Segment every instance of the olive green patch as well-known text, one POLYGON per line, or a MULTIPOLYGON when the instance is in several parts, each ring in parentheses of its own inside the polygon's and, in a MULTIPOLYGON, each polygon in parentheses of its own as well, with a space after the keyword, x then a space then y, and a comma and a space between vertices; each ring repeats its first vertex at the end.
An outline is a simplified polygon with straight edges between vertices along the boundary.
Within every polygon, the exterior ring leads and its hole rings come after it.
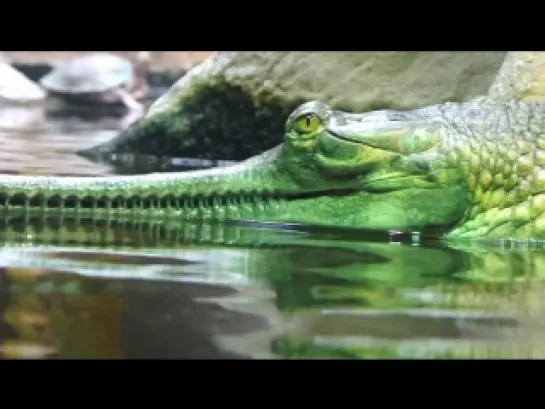
POLYGON ((285 120, 290 113, 298 104, 283 106, 269 102, 255 102, 242 89, 223 83, 198 87, 188 96, 166 111, 138 122, 109 142, 77 153, 92 160, 107 160, 106 156, 113 153, 122 154, 151 155, 167 157, 181 157, 222 160, 243 160, 276 146, 283 141, 285 120))

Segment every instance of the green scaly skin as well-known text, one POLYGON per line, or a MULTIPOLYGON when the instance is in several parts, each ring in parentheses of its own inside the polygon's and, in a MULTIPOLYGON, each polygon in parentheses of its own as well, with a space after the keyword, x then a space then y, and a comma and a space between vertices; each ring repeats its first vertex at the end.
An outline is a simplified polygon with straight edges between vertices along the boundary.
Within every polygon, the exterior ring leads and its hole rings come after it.
POLYGON ((509 101, 495 102, 483 97, 466 103, 446 103, 409 112, 379 111, 361 114, 352 114, 335 111, 318 102, 309 102, 296 109, 287 120, 284 144, 232 167, 190 172, 155 174, 138 176, 82 177, 2 176, 0 180, 0 216, 8 219, 42 217, 47 218, 109 220, 143 220, 170 223, 180 220, 260 220, 383 229, 432 231, 450 238, 499 237, 545 239, 545 140, 545 105, 540 102, 509 101))

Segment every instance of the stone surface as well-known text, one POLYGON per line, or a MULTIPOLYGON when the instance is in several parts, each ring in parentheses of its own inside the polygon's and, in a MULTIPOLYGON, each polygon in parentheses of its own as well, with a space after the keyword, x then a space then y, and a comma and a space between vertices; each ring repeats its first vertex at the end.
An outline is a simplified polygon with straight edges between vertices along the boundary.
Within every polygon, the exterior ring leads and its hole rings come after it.
POLYGON ((7 103, 33 103, 45 100, 46 94, 44 90, 41 87, 30 80, 7 63, 0 61, 0 101, 7 103))
MULTIPOLYGON (((152 51, 151 68, 154 71, 170 70, 175 71, 182 69, 186 70, 203 61, 212 53, 208 51, 174 51, 164 52, 152 51)), ((14 64, 26 64, 30 65, 37 64, 56 66, 73 58, 82 56, 86 53, 77 51, 71 52, 62 51, 60 52, 56 51, 34 52, 22 51, 20 52, 2 52, 6 60, 14 64)), ((134 58, 135 52, 133 51, 111 52, 126 58, 134 58)))
POLYGON ((445 101, 461 101, 486 93, 505 57, 504 52, 216 52, 201 65, 193 69, 191 74, 179 80, 165 96, 164 100, 179 98, 186 93, 189 84, 202 81, 208 82, 215 78, 223 80, 230 85, 241 87, 253 100, 271 100, 281 103, 292 104, 315 99, 348 111, 360 112, 382 108, 401 109, 411 109, 445 101))
POLYGON ((527 51, 510 52, 505 59, 502 66, 489 91, 489 97, 502 100, 516 99, 527 100, 541 100, 545 94, 545 52, 527 51))
POLYGON ((213 159, 240 160, 269 148, 281 142, 286 115, 295 107, 304 101, 319 100, 341 110, 357 112, 388 108, 406 110, 447 101, 461 101, 486 93, 505 57, 505 52, 217 52, 192 69, 151 106, 144 119, 109 143, 81 153, 92 159, 112 152, 143 153, 165 156, 177 156, 213 159))
MULTIPOLYGON (((212 53, 208 51, 176 51, 166 52, 154 51, 149 53, 151 57, 149 66, 148 81, 153 93, 153 99, 161 94, 191 68, 203 61, 212 53), (159 95, 155 93, 160 90, 159 95)), ((83 56, 87 52, 64 52, 51 51, 47 52, 0 52, 0 59, 3 55, 4 60, 12 65, 32 80, 37 82, 54 68, 69 61, 74 58, 83 56)), ((142 52, 131 51, 111 52, 110 53, 134 60, 137 54, 142 52)))

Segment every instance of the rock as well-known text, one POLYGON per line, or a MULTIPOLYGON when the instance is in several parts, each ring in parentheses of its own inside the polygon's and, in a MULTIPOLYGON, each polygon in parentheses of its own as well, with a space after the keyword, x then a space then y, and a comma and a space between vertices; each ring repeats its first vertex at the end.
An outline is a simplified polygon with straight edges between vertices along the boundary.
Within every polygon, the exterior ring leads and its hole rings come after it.
POLYGON ((361 112, 379 109, 392 109, 407 110, 446 101, 462 101, 487 92, 505 56, 504 52, 217 52, 192 69, 152 105, 144 118, 110 142, 79 153, 90 159, 103 160, 111 153, 153 154, 160 156, 178 156, 210 159, 241 160, 271 147, 281 142, 285 120, 290 111, 304 101, 319 100, 344 111, 361 112))
MULTIPOLYGON (((178 51, 170 52, 152 51, 148 75, 148 81, 153 92, 157 88, 168 88, 191 68, 204 60, 212 53, 199 51, 183 52, 178 51)), ((76 58, 86 54, 86 52, 58 52, 54 51, 36 52, 24 52, 11 51, 3 53, 6 60, 32 80, 37 82, 45 75, 47 75, 51 70, 76 58)), ((123 58, 133 59, 135 51, 125 52, 111 52, 123 58)))
POLYGON ((46 92, 39 86, 5 62, 0 62, 0 100, 13 103, 32 103, 44 101, 46 97, 46 92))
POLYGON ((43 103, 46 97, 46 92, 37 85, 15 69, 10 64, 6 63, 2 55, 0 55, 0 131, 14 131, 31 132, 38 131, 44 128, 45 124, 45 107, 43 103))
POLYGON ((45 128, 46 120, 46 112, 44 107, 38 105, 30 106, 26 106, 18 104, 0 105, 0 131, 15 132, 34 132, 41 131, 45 128))

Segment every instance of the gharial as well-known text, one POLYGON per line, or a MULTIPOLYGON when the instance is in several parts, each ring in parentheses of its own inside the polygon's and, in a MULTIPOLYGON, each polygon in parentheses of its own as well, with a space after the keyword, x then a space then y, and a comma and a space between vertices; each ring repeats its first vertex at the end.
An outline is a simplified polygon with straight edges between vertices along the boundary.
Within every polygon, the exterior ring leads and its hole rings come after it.
POLYGON ((422 230, 433 228, 445 238, 503 237, 545 239, 545 110, 544 53, 519 52, 508 55, 488 95, 463 103, 446 103, 406 112, 385 110, 359 114, 334 111, 320 102, 306 102, 287 118, 284 144, 230 167, 179 173, 158 173, 136 176, 86 177, 2 176, 0 180, 0 216, 20 218, 39 216, 77 219, 88 218, 107 220, 171 220, 175 218, 224 220, 233 219, 295 222, 379 229, 422 230))

